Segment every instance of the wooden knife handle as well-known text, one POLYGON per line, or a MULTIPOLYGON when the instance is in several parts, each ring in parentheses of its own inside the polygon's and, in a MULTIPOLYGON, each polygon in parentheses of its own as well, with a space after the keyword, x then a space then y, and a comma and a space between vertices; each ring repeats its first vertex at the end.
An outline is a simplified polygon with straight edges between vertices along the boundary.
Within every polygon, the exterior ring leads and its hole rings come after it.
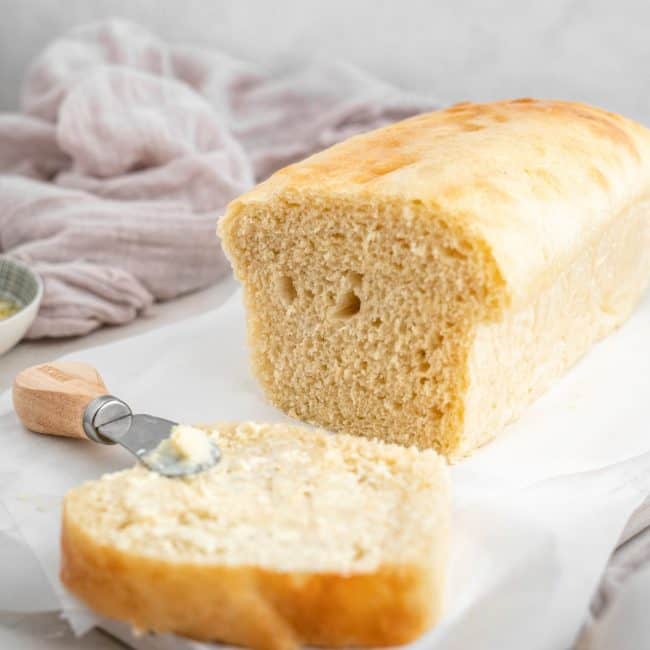
POLYGON ((99 396, 108 394, 108 390, 96 369, 84 363, 69 361, 61 361, 39 365, 25 369, 16 376, 13 386, 13 402, 16 413, 26 428, 39 433, 88 439, 83 427, 83 414, 89 403, 99 396))

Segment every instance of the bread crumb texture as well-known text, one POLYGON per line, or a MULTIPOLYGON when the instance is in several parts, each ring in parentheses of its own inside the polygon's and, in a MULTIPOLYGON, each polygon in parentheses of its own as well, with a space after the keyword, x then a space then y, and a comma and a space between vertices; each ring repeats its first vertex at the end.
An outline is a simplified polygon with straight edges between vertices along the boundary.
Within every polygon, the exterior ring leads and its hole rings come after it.
POLYGON ((598 340, 624 321, 640 298, 650 277, 650 132, 642 126, 607 111, 572 102, 525 99, 484 104, 463 104, 410 119, 351 139, 281 171, 233 203, 218 226, 223 245, 243 286, 253 370, 270 401, 291 415, 336 430, 436 450, 454 460, 488 441, 598 340))
POLYGON ((405 642, 422 633, 439 615, 448 539, 448 479, 444 461, 434 453, 349 436, 280 425, 227 423, 208 428, 222 452, 222 460, 212 469, 190 477, 169 479, 138 466, 80 486, 67 494, 64 502, 62 579, 66 586, 101 614, 129 621, 140 629, 174 632, 199 639, 228 641, 263 648, 290 648, 302 643, 322 645, 386 645, 405 642))

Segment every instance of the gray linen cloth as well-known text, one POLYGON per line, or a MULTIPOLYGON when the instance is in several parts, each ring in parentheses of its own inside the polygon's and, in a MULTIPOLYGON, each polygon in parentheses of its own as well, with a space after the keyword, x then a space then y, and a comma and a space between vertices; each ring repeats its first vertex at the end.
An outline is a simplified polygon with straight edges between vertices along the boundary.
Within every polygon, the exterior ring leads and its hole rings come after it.
POLYGON ((105 324, 122 324, 135 318, 156 300, 165 300, 207 286, 226 274, 228 266, 215 235, 216 222, 226 203, 277 169, 352 135, 434 108, 433 102, 393 88, 341 63, 315 62, 287 75, 271 76, 256 67, 221 53, 191 46, 167 44, 140 26, 119 19, 80 27, 52 43, 32 64, 24 81, 21 114, 0 114, 0 253, 25 261, 42 275, 45 287, 42 306, 28 338, 59 337, 85 334, 105 324))

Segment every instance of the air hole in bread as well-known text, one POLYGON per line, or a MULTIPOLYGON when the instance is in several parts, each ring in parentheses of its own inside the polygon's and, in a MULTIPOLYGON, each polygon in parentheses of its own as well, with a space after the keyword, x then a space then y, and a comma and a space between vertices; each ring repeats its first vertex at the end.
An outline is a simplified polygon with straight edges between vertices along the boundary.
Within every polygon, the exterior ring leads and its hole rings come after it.
POLYGON ((456 248, 450 247, 442 247, 442 250, 445 255, 449 257, 461 260, 467 259, 467 255, 461 251, 456 248))
POLYGON ((359 313, 361 306, 360 298, 356 295, 354 291, 347 291, 340 298, 333 312, 334 319, 348 319, 359 313))
POLYGON ((348 279, 350 283, 353 288, 360 288, 363 280, 363 274, 356 272, 348 272, 348 279))
POLYGON ((288 276, 280 276, 278 283, 278 288, 281 299, 285 305, 289 305, 293 303, 293 302, 297 296, 297 292, 293 280, 288 276))

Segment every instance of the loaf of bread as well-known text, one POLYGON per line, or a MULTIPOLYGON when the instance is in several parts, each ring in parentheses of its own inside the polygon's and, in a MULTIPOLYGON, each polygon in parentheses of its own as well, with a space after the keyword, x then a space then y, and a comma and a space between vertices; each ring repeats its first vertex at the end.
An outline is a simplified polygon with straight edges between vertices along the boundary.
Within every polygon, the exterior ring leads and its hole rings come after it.
POLYGON ((351 139, 281 171, 231 204, 219 227, 225 249, 244 288, 253 369, 271 402, 295 417, 336 430, 435 449, 455 459, 487 442, 597 341, 624 321, 637 303, 650 278, 650 131, 615 114, 577 103, 522 99, 488 104, 465 103, 410 119, 351 139))
POLYGON ((209 430, 223 452, 220 463, 208 471, 186 478, 166 478, 139 466, 85 484, 69 492, 64 501, 61 578, 64 584, 91 608, 106 616, 127 621, 140 630, 175 633, 200 640, 216 640, 253 647, 283 650, 303 644, 331 646, 400 644, 414 639, 436 621, 440 612, 448 542, 449 511, 446 461, 432 451, 423 451, 345 435, 334 436, 297 427, 243 423, 216 425, 209 430))

